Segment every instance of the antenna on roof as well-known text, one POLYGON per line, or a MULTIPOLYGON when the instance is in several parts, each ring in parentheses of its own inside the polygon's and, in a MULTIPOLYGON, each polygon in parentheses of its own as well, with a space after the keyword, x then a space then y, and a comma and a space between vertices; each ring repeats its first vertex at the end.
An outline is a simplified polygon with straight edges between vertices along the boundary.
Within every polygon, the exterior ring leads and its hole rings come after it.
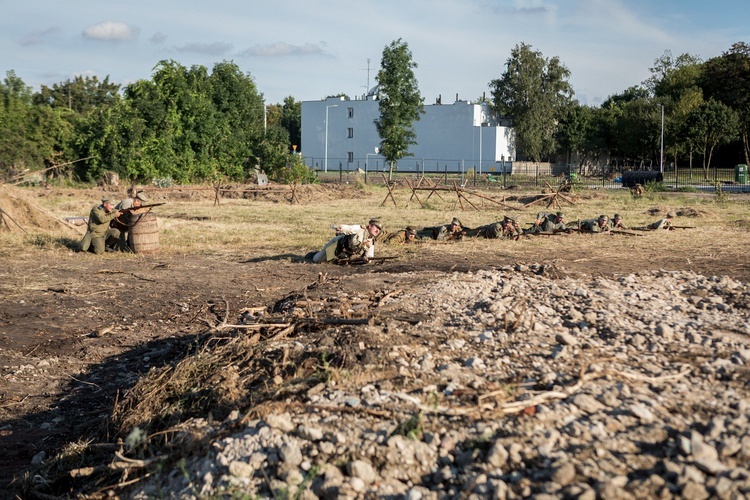
POLYGON ((366 67, 367 75, 367 83, 365 87, 367 92, 369 92, 370 88, 369 80, 370 76, 370 58, 367 58, 367 69, 366 67))

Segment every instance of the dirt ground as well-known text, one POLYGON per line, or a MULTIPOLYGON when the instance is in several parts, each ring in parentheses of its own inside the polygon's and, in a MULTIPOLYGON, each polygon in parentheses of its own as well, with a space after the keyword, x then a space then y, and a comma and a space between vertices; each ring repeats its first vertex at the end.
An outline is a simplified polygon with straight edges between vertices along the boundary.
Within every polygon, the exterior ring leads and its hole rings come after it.
POLYGON ((34 461, 50 455, 69 443, 82 442, 106 432, 113 403, 150 368, 184 356, 199 335, 220 321, 233 322, 249 308, 270 307, 291 294, 301 293, 316 282, 316 294, 334 305, 349 293, 377 295, 420 286, 444 273, 498 268, 520 262, 550 264, 555 273, 569 275, 600 273, 606 275, 662 269, 669 270, 688 269, 707 275, 727 275, 750 282, 750 267, 742 246, 723 247, 715 241, 719 258, 711 251, 703 258, 691 259, 668 248, 641 250, 637 258, 612 260, 612 252, 579 254, 576 241, 586 235, 571 235, 556 243, 554 257, 539 254, 539 246, 528 245, 507 254, 486 252, 486 247, 467 245, 460 255, 445 252, 441 245, 429 245, 402 258, 363 266, 316 265, 303 262, 302 257, 286 254, 249 259, 236 255, 221 257, 197 255, 147 255, 124 259, 112 254, 100 257, 63 250, 32 250, 25 254, 5 257, 0 272, 0 462, 0 485, 7 485, 34 461))

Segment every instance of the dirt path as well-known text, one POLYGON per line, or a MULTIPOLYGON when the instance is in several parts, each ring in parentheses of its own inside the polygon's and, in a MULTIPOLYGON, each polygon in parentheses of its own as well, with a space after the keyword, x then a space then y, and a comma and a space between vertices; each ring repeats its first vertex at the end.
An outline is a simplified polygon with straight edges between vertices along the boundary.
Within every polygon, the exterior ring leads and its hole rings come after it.
MULTIPOLYGON (((99 257, 61 252, 31 254, 7 261, 0 275, 0 412, 0 482, 4 486, 31 463, 69 443, 77 442, 105 430, 114 401, 151 367, 185 355, 199 334, 224 319, 234 322, 244 308, 266 307, 318 281, 320 293, 330 296, 330 301, 341 301, 341 292, 376 293, 419 286, 446 272, 497 268, 517 263, 519 258, 499 256, 469 249, 458 258, 443 253, 438 245, 403 259, 356 267, 321 266, 302 263, 287 255, 246 260, 219 260, 201 256, 99 257)), ((639 259, 613 262, 607 256, 582 258, 577 253, 565 252, 551 260, 529 253, 525 262, 554 262, 555 272, 571 275, 596 272, 604 274, 637 272, 652 269, 685 269, 683 256, 641 255, 639 259)), ((706 274, 728 274, 740 280, 750 281, 750 268, 739 254, 735 259, 716 261, 705 259, 692 263, 692 270, 706 274)))

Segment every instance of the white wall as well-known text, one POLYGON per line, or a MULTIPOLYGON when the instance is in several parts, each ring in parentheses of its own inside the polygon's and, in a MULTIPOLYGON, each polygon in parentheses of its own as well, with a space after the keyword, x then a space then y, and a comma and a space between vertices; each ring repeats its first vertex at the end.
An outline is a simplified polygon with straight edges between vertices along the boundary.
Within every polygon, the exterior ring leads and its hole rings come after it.
MULTIPOLYGON (((516 159, 509 139, 512 135, 510 128, 492 124, 487 104, 473 104, 466 101, 457 101, 451 104, 427 105, 420 120, 414 123, 417 144, 409 148, 412 155, 399 160, 399 171, 404 172, 466 171, 473 168, 484 173, 502 171, 498 162, 503 158, 507 161, 516 159), (485 126, 481 127, 481 138, 479 125, 484 122, 485 126)), ((301 152, 308 166, 323 171, 326 167, 326 108, 328 113, 327 148, 327 170, 338 171, 340 167, 344 170, 364 169, 366 160, 370 170, 385 170, 383 157, 374 154, 374 148, 379 146, 380 139, 373 121, 379 117, 378 101, 371 96, 362 100, 343 100, 339 98, 329 98, 323 101, 305 101, 301 103, 301 152), (353 137, 348 137, 351 128, 353 137)))

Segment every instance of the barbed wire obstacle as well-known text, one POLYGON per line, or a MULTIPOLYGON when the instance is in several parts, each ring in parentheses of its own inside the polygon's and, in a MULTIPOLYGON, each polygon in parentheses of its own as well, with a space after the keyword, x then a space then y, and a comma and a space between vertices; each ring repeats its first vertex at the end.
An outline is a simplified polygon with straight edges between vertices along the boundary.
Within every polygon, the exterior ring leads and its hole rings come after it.
MULTIPOLYGON (((236 193, 242 195, 250 193, 263 194, 284 192, 288 192, 290 195, 288 200, 290 204, 301 203, 297 195, 297 190, 299 186, 297 183, 286 185, 279 185, 279 187, 260 186, 254 187, 247 187, 243 186, 236 188, 223 186, 220 181, 212 183, 212 187, 208 188, 200 188, 180 187, 179 190, 191 191, 214 190, 214 195, 213 206, 220 206, 220 202, 223 195, 230 193, 236 193)), ((164 190, 169 190, 173 188, 164 188, 164 190)))
MULTIPOLYGON (((412 193, 406 204, 407 208, 415 198, 423 209, 425 204, 432 195, 437 195, 442 201, 446 200, 439 194, 442 192, 453 192, 456 196, 456 200, 454 203, 454 210, 460 205, 461 209, 465 211, 466 209, 464 202, 472 208, 478 211, 481 210, 476 205, 469 197, 470 196, 491 202, 508 210, 521 210, 521 208, 506 203, 503 196, 503 200, 499 200, 476 191, 466 189, 453 180, 453 187, 445 186, 440 186, 436 183, 434 184, 424 177, 422 177, 414 184, 406 178, 404 180, 412 193), (430 192, 423 201, 419 196, 418 192, 430 192)), ((393 192, 396 186, 395 183, 389 183, 384 175, 383 177, 389 192, 381 204, 383 207, 389 198, 393 201, 394 206, 397 206, 393 196, 393 192)))
POLYGON ((562 208, 561 200, 572 206, 577 204, 573 198, 563 194, 570 191, 572 188, 571 182, 567 181, 562 182, 557 189, 553 188, 546 180, 545 184, 550 192, 541 194, 534 200, 522 206, 526 208, 535 204, 547 201, 546 208, 550 208, 553 204, 556 208, 562 208))

